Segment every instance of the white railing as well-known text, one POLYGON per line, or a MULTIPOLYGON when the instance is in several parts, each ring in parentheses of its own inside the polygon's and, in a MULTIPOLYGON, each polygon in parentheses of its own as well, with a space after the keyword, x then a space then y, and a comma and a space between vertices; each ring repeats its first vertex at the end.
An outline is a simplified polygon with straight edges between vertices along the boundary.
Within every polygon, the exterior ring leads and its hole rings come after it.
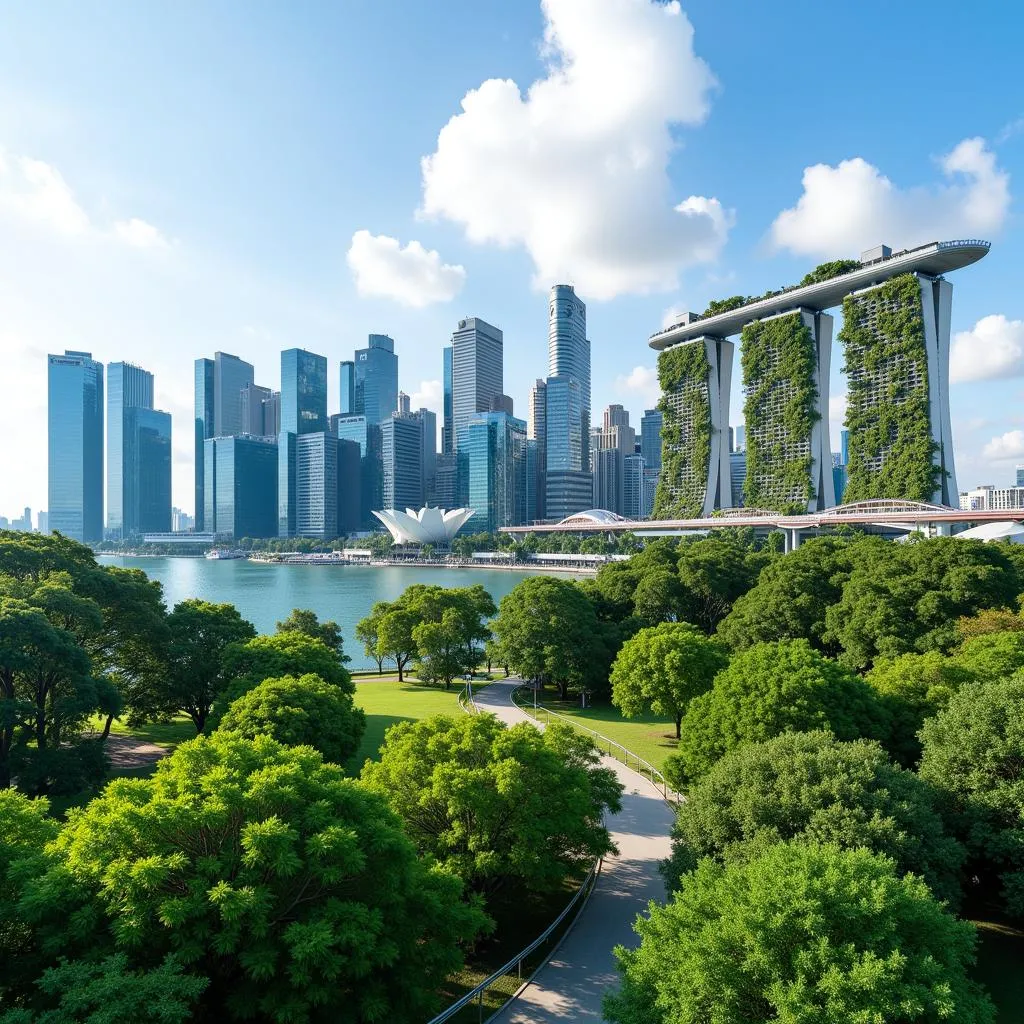
POLYGON ((663 774, 649 762, 616 741, 579 723, 578 719, 558 712, 539 704, 535 707, 531 704, 519 702, 517 698, 520 691, 529 688, 519 687, 512 692, 513 703, 522 711, 540 721, 542 712, 566 722, 576 729, 588 734, 597 741, 598 749, 649 779, 657 787, 661 790, 663 798, 670 806, 676 807, 686 799, 683 795, 671 787, 663 774))
POLYGON ((459 1012, 475 1003, 478 1008, 478 1021, 484 1022, 484 998, 488 990, 498 982, 515 972, 519 983, 515 992, 507 996, 496 1010, 485 1019, 491 1020, 531 981, 534 976, 548 961, 572 928, 595 885, 601 869, 601 860, 598 860, 564 909, 540 936, 477 986, 430 1020, 427 1024, 441 1024, 452 1019, 459 1012), (551 948, 545 952, 530 974, 523 980, 523 965, 527 958, 553 937, 558 928, 582 900, 582 904, 576 916, 562 933, 556 937, 551 948))

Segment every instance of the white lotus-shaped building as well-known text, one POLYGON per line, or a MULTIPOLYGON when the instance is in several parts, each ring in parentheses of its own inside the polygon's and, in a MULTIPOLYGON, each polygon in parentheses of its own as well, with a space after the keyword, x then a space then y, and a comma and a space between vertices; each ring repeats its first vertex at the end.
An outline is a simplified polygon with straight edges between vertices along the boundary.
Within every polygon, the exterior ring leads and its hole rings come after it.
POLYGON ((424 507, 418 511, 408 508, 403 512, 393 509, 373 512, 374 516, 384 524, 396 544, 432 544, 436 546, 448 546, 458 531, 472 516, 475 510, 466 508, 445 511, 435 507, 424 507))

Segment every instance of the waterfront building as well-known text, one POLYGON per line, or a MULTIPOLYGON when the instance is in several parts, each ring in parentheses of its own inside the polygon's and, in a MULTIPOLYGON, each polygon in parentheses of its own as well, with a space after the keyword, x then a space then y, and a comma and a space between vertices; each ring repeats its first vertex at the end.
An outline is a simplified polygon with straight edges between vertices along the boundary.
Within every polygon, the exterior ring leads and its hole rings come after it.
POLYGON ((663 414, 658 408, 645 410, 641 420, 641 453, 645 459, 645 469, 660 470, 662 463, 662 438, 663 414))
POLYGON ((747 456, 745 448, 731 452, 729 456, 730 464, 730 493, 731 507, 739 508, 744 506, 744 490, 746 479, 747 456))
POLYGON ((530 524, 542 518, 544 478, 541 466, 541 447, 538 441, 528 436, 526 443, 526 481, 527 493, 525 515, 525 521, 530 524))
POLYGON ((545 519, 546 481, 546 379, 536 379, 529 396, 528 421, 528 438, 536 442, 535 469, 535 480, 536 496, 530 521, 545 519))
POLYGON ((580 394, 583 447, 582 454, 582 469, 589 470, 588 436, 590 425, 591 395, 591 346, 586 334, 586 305, 578 298, 572 285, 554 285, 549 292, 549 359, 548 377, 569 378, 578 382, 580 394))
POLYGON ((205 441, 214 435, 215 421, 214 360, 206 358, 197 358, 194 364, 194 503, 196 526, 197 531, 204 531, 205 499, 205 441))
POLYGON ((454 429, 453 376, 453 346, 449 344, 443 348, 443 395, 442 454, 449 455, 454 453, 455 436, 454 429))
POLYGON ((355 372, 354 361, 349 360, 340 362, 340 415, 355 415, 355 372))
MULTIPOLYGON (((171 532, 178 533, 193 532, 195 528, 195 518, 177 507, 172 507, 172 511, 171 532)), ((276 454, 275 456, 274 470, 276 482, 276 454)), ((271 535, 276 535, 276 527, 271 535)), ((276 516, 276 508, 274 511, 276 516)))
POLYGON ((453 508, 456 504, 458 493, 458 459, 454 453, 438 455, 436 462, 432 493, 428 494, 428 504, 442 508, 453 508))
POLYGON ((297 348, 281 352, 281 431, 299 434, 327 432, 327 361, 325 357, 297 348))
POLYGON ((451 340, 452 356, 452 417, 454 432, 454 444, 457 451, 463 429, 476 414, 490 412, 493 397, 503 394, 503 331, 478 317, 470 317, 459 321, 451 340))
POLYGON ((469 523, 469 532, 494 532, 502 526, 522 525, 526 520, 528 494, 526 442, 526 422, 503 412, 477 413, 462 429, 457 439, 459 490, 469 498, 465 506, 474 510, 469 523))
POLYGON ((434 412, 426 408, 421 408, 410 415, 420 424, 422 435, 422 466, 423 486, 427 501, 429 505, 429 497, 433 489, 437 458, 437 418, 434 412))
POLYGON ((415 512, 410 508, 405 511, 390 509, 375 511, 374 515, 385 525, 396 544, 432 545, 447 549, 459 529, 469 520, 473 510, 465 508, 446 510, 435 507, 424 507, 415 512))
POLYGON ((241 395, 243 390, 254 382, 254 367, 249 363, 231 354, 216 351, 213 362, 213 429, 210 435, 219 437, 237 435, 245 432, 242 417, 241 395))
POLYGON ((640 520, 646 517, 644 505, 644 481, 645 459, 641 453, 633 453, 623 456, 623 479, 622 506, 621 514, 628 519, 640 520))
POLYGON ((619 515, 623 514, 624 500, 624 460, 622 452, 618 448, 609 447, 592 449, 592 507, 609 511, 619 515))
POLYGON ((245 385, 240 393, 241 409, 241 433, 257 436, 265 436, 276 435, 279 431, 274 429, 266 430, 266 406, 274 394, 270 388, 252 384, 245 385))
POLYGON ((107 508, 106 537, 115 540, 136 536, 146 532, 162 532, 170 529, 171 511, 171 416, 153 409, 154 383, 152 373, 128 363, 116 362, 107 366, 107 508))
POLYGON ((390 417, 397 407, 398 383, 398 358, 394 351, 394 340, 387 335, 369 334, 367 347, 355 351, 353 375, 353 414, 365 416, 370 427, 390 417))
POLYGON ((338 522, 337 527, 339 536, 359 531, 363 527, 361 492, 362 460, 359 444, 355 441, 338 438, 338 463, 337 478, 338 488, 337 511, 338 522))
POLYGON ((592 479, 589 466, 584 467, 583 458, 589 447, 583 420, 581 386, 575 378, 568 376, 547 378, 545 388, 545 418, 546 434, 545 457, 545 518, 559 521, 575 513, 592 507, 592 479))
POLYGON ((1016 486, 1024 486, 1024 466, 1020 465, 1017 465, 1015 478, 1016 486))
POLYGON ((329 539, 338 536, 338 439, 325 431, 296 435, 296 536, 329 539))
POLYGON ((967 511, 995 511, 1024 509, 1024 485, 998 488, 992 485, 984 485, 973 490, 958 495, 958 508, 967 511))
POLYGON ((103 540, 104 372, 102 363, 92 359, 91 353, 67 350, 63 355, 48 355, 48 512, 50 529, 86 544, 103 540))
POLYGON ((372 511, 381 506, 382 487, 380 457, 380 426, 369 424, 366 417, 362 415, 332 417, 334 425, 333 431, 339 439, 355 442, 359 446, 360 460, 359 494, 360 510, 360 529, 373 529, 374 522, 372 511))
POLYGON ((382 472, 382 503, 384 508, 418 508, 424 504, 425 493, 423 479, 423 430, 422 421, 411 416, 401 416, 397 414, 380 423, 382 472))
MULTIPOLYGON (((237 540, 245 537, 261 539, 278 536, 278 460, 277 443, 273 438, 242 435, 210 438, 204 443, 205 499, 204 520, 207 532, 222 540, 237 540)), ((179 518, 171 526, 176 533, 189 529, 188 517, 179 513, 179 518)))

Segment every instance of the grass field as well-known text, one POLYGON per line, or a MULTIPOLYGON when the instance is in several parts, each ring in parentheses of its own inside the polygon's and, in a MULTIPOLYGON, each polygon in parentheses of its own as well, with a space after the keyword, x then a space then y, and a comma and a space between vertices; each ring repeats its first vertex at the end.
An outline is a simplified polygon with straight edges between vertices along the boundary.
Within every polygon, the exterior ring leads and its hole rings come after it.
MULTIPOLYGON (((618 709, 605 703, 582 710, 578 704, 565 703, 545 698, 544 705, 570 718, 581 727, 591 729, 608 737, 661 769, 666 758, 675 751, 674 725, 666 720, 650 713, 633 719, 624 719, 618 709)), ((530 710, 528 704, 524 702, 525 709, 530 710)))

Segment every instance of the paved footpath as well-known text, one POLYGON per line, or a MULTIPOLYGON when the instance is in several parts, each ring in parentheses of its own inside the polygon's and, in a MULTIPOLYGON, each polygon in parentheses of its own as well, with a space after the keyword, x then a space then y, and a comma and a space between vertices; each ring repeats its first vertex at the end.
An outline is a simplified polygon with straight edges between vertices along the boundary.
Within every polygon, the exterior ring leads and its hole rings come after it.
MULTIPOLYGON (((622 811, 608 819, 608 825, 619 854, 605 859, 600 878, 584 910, 552 960, 539 971, 532 983, 495 1018, 502 1024, 544 1024, 569 1021, 602 1021, 601 1000, 604 992, 619 983, 612 950, 617 944, 635 946, 639 941, 631 926, 651 899, 664 900, 664 888, 657 863, 669 855, 673 814, 652 782, 608 756, 602 762, 615 771, 624 788, 622 811)), ((520 681, 494 681, 475 695, 477 706, 510 724, 533 720, 512 703, 511 694, 520 681)))

